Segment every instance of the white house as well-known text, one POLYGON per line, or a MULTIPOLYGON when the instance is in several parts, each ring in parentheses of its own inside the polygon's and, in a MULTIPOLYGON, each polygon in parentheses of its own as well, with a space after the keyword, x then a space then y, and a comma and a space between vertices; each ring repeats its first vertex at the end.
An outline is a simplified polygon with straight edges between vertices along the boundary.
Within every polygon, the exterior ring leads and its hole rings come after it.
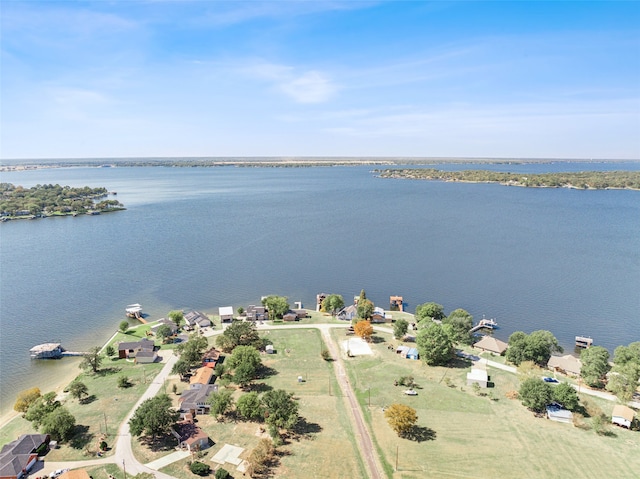
POLYGON ((467 385, 470 386, 475 383, 479 385, 480 387, 485 388, 488 386, 488 375, 485 364, 477 362, 472 365, 472 369, 467 375, 467 385))
POLYGON ((630 428, 633 422, 635 414, 632 408, 622 405, 617 405, 613 407, 612 416, 612 423, 628 428, 630 428))

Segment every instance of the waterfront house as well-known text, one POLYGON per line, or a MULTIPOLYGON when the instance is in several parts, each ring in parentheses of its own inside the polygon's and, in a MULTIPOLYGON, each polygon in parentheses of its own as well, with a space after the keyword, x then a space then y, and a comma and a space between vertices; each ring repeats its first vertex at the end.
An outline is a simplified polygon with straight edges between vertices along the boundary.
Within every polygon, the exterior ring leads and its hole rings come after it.
POLYGON ((347 320, 349 321, 353 319, 357 316, 357 306, 355 305, 349 305, 338 312, 337 317, 338 319, 343 320, 347 320))
POLYGON ((47 449, 50 439, 49 435, 43 434, 23 434, 16 440, 4 445, 0 451, 0 479, 20 479, 27 476, 32 467, 37 461, 38 455, 44 453, 47 449))
MULTIPOLYGON (((374 310, 371 316, 370 321, 372 323, 383 323, 387 322, 386 317, 386 315, 384 309, 380 307, 374 307, 374 310)), ((388 318, 390 318, 388 322, 391 322, 391 317, 388 318)))
POLYGON ((197 369, 195 374, 190 378, 190 389, 199 389, 204 387, 210 384, 212 379, 214 376, 214 372, 212 368, 206 367, 202 367, 197 369))
POLYGON ((548 419, 557 422, 572 424, 573 422, 573 417, 572 412, 565 409, 561 407, 558 404, 554 403, 547 406, 546 409, 546 414, 548 419))
POLYGON ((246 314, 246 319, 253 321, 262 321, 267 320, 267 312, 265 307, 263 306, 250 305, 247 309, 246 314))
POLYGON ((196 311, 188 311, 184 316, 185 321, 188 327, 192 329, 199 328, 203 328, 208 327, 212 325, 211 320, 204 314, 200 312, 196 311))
POLYGON ((118 345, 118 356, 120 359, 129 358, 135 358, 139 352, 144 351, 149 352, 153 352, 155 348, 154 342, 145 338, 144 338, 139 341, 135 342, 120 342, 118 345))
POLYGON ((223 307, 219 307, 219 314, 221 322, 225 323, 226 322, 231 322, 233 319, 233 307, 231 306, 227 306, 223 307))
POLYGON ((488 386, 489 379, 485 364, 478 361, 473 363, 471 371, 467 373, 467 385, 470 386, 474 384, 479 384, 477 385, 483 388, 487 388, 488 386))
POLYGON ((633 410, 627 406, 618 404, 614 406, 612 413, 612 423, 630 429, 633 422, 635 414, 633 410))
POLYGON ((483 351, 494 353, 500 355, 504 354, 508 347, 508 344, 495 338, 491 336, 484 336, 472 346, 483 351))
POLYGON ((581 368, 581 360, 571 355, 565 355, 563 356, 551 356, 547 364, 547 368, 568 375, 579 376, 581 368))
POLYGON ((212 392, 216 392, 218 388, 217 385, 207 385, 197 389, 189 389, 184 391, 179 398, 179 410, 183 413, 189 413, 194 416, 198 414, 202 415, 204 414, 208 414, 210 410, 210 405, 208 402, 209 396, 212 392))

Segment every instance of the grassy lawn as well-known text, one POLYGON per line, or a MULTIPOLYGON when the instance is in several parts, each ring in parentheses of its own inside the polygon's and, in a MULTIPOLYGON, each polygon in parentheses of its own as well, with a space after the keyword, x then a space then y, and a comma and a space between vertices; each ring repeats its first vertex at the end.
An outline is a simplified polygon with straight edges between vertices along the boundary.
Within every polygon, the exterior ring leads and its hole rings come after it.
MULTIPOLYGON (((352 383, 358 392, 358 398, 375 435, 375 441, 386 463, 394 470, 397 453, 399 471, 393 473, 394 478, 449 477, 499 477, 522 478, 551 477, 604 477, 633 478, 640 469, 640 434, 617 428, 611 428, 612 436, 599 436, 592 429, 586 430, 537 418, 517 401, 505 398, 506 392, 519 389, 519 381, 516 375, 489 368, 489 374, 496 387, 489 389, 493 398, 477 396, 471 388, 466 386, 466 373, 469 369, 464 361, 458 359, 451 368, 429 367, 418 361, 403 359, 386 348, 388 344, 398 345, 390 336, 377 334, 387 341, 372 345, 375 355, 348 359, 346 363, 352 383), (399 439, 389 427, 381 408, 394 402, 410 405, 417 410, 420 428, 417 440, 399 439), (411 374, 417 383, 418 396, 411 397, 402 394, 403 387, 393 385, 394 379, 411 374), (371 407, 368 407, 369 389, 371 387, 371 407)), ((587 401, 599 406, 605 414, 610 414, 614 403, 590 397, 587 401)))
MULTIPOLYGON (((351 429, 350 419, 343 398, 335 395, 338 387, 333 376, 332 364, 323 360, 320 355, 322 348, 320 331, 311 330, 271 330, 260 334, 271 339, 277 352, 273 355, 263 355, 263 363, 273 371, 268 377, 259 381, 264 383, 263 389, 284 389, 294 393, 300 404, 300 414, 304 419, 301 430, 279 447, 278 462, 272 470, 274 477, 306 478, 311 477, 365 477, 351 429), (303 376, 304 382, 298 383, 297 376, 303 376)), ((260 439, 260 424, 228 421, 219 423, 209 416, 198 416, 199 424, 215 443, 206 453, 206 463, 213 467, 217 465, 209 460, 226 444, 233 444, 246 449, 240 457, 246 460, 260 439)), ((187 469, 186 459, 165 467, 162 471, 180 478, 194 477, 187 469)), ((136 445, 136 454, 140 460, 152 460, 167 453, 141 455, 136 445)), ((223 466, 236 477, 240 476, 233 465, 228 464, 223 466)), ((242 392, 236 389, 235 398, 239 397, 242 392)))
POLYGON ((82 373, 77 378, 88 386, 89 396, 81 403, 67 395, 63 400, 64 404, 76 418, 77 432, 73 439, 47 455, 47 459, 51 461, 78 460, 94 457, 98 445, 106 430, 107 434, 105 439, 110 447, 115 441, 115 435, 120 424, 162 367, 160 363, 137 365, 131 361, 122 359, 117 360, 107 359, 102 364, 100 371, 96 374, 82 373), (133 385, 128 388, 118 388, 117 381, 120 376, 127 376, 133 385))

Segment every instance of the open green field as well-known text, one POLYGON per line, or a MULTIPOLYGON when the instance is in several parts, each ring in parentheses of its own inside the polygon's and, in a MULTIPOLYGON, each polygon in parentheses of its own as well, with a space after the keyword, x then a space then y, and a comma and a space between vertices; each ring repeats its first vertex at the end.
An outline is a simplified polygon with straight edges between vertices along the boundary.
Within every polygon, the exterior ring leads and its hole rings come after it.
MULTIPOLYGON (((519 388, 517 375, 489 368, 489 374, 496 387, 489 389, 491 396, 479 397, 466 383, 467 362, 458 359, 451 368, 429 367, 420 362, 401 358, 386 347, 399 344, 389 335, 376 333, 384 341, 371 345, 375 355, 352 358, 345 361, 352 383, 357 391, 359 400, 375 436, 375 441, 394 478, 505 477, 514 478, 569 477, 599 478, 603 477, 634 478, 640 469, 640 433, 612 427, 610 436, 601 436, 592 431, 537 418, 516 400, 506 399, 505 393, 519 388), (417 410, 419 433, 415 440, 401 439, 388 427, 382 408, 395 402, 409 405, 417 410), (415 376, 417 396, 407 396, 402 393, 405 388, 393 385, 395 379, 409 375, 415 376), (372 407, 368 407, 370 387, 372 407), (394 472, 397 457, 398 471, 394 472)), ((609 415, 614 403, 589 397, 587 401, 597 405, 609 415)))
MULTIPOLYGON (((262 355, 263 362, 272 372, 268 377, 256 381, 264 384, 261 389, 283 389, 294 393, 300 404, 301 428, 279 448, 278 463, 272 470, 274 477, 302 478, 315 477, 355 478, 366 477, 356 447, 344 398, 334 395, 338 388, 334 378, 332 363, 324 361, 320 355, 322 345, 320 332, 314 329, 290 330, 262 331, 261 336, 271 339, 276 350, 274 355, 262 355), (298 376, 303 376, 304 382, 298 383, 298 376)), ((206 451, 206 457, 211 458, 227 443, 243 447, 246 451, 239 457, 246 459, 260 439, 260 424, 229 421, 219 423, 209 416, 198 416, 198 423, 216 444, 206 451)), ((162 471, 180 478, 194 477, 186 468, 187 459, 165 467, 162 471)), ((238 477, 234 466, 226 464, 225 468, 238 477)), ((150 460, 155 457, 148 455, 138 460, 150 460)), ((242 391, 236 390, 235 397, 239 397, 242 391)), ((216 464, 207 460, 212 467, 216 464)))

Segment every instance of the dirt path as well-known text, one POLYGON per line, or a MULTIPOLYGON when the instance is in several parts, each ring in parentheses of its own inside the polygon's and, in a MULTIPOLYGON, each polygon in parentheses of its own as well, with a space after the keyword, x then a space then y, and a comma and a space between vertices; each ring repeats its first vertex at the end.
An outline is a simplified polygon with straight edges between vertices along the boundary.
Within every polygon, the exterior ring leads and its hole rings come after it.
POLYGON ((349 383, 344 367, 343 360, 330 335, 330 327, 323 327, 317 326, 321 331, 331 355, 334 359, 333 365, 336 377, 339 385, 344 395, 348 401, 352 417, 356 427, 356 435, 360 451, 367 466, 369 477, 373 479, 382 479, 380 469, 369 432, 365 424, 363 415, 354 393, 349 383))

